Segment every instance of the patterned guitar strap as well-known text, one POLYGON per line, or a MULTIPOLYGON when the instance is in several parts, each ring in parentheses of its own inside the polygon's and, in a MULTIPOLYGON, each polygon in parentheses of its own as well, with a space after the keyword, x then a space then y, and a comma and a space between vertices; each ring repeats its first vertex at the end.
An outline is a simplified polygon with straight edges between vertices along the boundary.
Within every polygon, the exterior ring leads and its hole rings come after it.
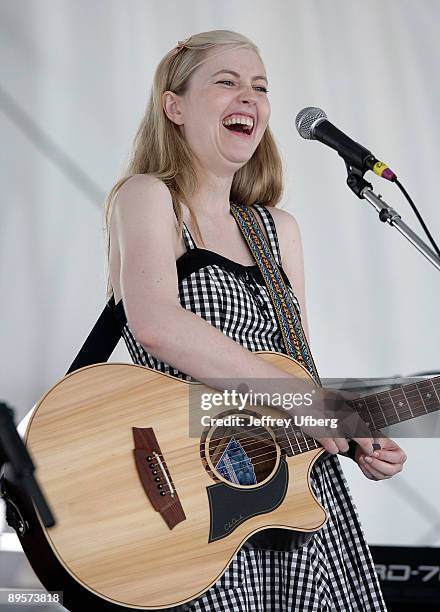
POLYGON ((261 272, 276 312, 281 333, 286 353, 306 368, 317 384, 322 386, 302 325, 300 320, 300 316, 295 304, 288 290, 277 263, 257 220, 252 210, 247 206, 241 206, 235 203, 231 203, 230 210, 236 220, 261 272))

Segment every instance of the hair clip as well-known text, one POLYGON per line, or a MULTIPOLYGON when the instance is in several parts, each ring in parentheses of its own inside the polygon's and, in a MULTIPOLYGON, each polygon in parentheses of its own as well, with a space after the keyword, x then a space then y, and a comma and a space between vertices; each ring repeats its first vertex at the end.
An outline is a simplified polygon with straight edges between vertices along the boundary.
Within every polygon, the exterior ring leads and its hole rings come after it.
POLYGON ((174 49, 174 55, 176 55, 184 48, 185 48, 186 43, 188 42, 191 37, 188 38, 182 41, 179 41, 174 49))

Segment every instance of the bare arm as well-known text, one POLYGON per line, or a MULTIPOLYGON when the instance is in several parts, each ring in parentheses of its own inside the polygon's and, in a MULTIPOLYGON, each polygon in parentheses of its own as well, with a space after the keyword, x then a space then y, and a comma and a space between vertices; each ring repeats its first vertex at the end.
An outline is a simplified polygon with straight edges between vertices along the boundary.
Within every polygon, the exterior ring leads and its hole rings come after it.
POLYGON ((128 323, 135 337, 145 349, 159 359, 203 382, 208 378, 292 378, 292 376, 265 361, 224 334, 201 317, 183 308, 178 301, 178 280, 176 267, 175 238, 176 222, 169 191, 163 183, 150 176, 140 175, 131 179, 121 188, 115 202, 112 220, 116 225, 121 261, 120 279, 122 296, 128 323))
MULTIPOLYGON (((112 222, 116 224, 116 234, 120 251, 121 265, 120 277, 122 297, 129 326, 136 338, 145 349, 157 358, 190 375, 195 379, 214 387, 212 378, 229 379, 236 382, 215 387, 222 390, 236 388, 238 380, 252 379, 252 388, 255 393, 267 393, 267 379, 288 379, 294 381, 294 377, 269 363, 233 340, 199 316, 183 308, 179 303, 175 243, 175 219, 170 192, 162 182, 150 176, 138 175, 122 186, 115 201, 112 222)), ((338 447, 332 440, 320 438, 320 442, 331 453, 348 448, 344 439, 338 447)))

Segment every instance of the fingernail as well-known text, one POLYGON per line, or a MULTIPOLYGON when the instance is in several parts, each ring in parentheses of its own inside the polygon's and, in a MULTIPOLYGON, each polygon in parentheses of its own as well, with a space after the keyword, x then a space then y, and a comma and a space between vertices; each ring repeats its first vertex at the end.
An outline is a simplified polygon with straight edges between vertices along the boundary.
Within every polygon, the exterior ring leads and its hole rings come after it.
POLYGON ((360 456, 359 459, 360 461, 364 461, 364 456, 360 456))
POLYGON ((371 457, 365 457, 365 461, 369 463, 373 460, 372 459, 371 457))
POLYGON ((379 452, 375 451, 374 450, 373 454, 376 458, 377 457, 379 456, 379 452))

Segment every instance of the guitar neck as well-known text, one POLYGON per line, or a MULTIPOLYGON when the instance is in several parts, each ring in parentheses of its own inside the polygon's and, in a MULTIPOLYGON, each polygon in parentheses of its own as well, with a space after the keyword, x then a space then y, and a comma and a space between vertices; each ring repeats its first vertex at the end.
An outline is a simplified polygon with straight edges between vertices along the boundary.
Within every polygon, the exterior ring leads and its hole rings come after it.
POLYGON ((369 423, 373 429, 380 429, 440 410, 440 376, 408 384, 391 390, 373 394, 359 399, 351 403, 365 422, 369 423))
MULTIPOLYGON (((405 385, 388 391, 384 391, 360 398, 350 403, 372 430, 377 430, 440 410, 440 376, 432 378, 405 385)), ((296 455, 322 446, 313 438, 304 434, 298 435, 293 428, 289 427, 282 430, 278 435, 280 445, 288 455, 296 455)))

